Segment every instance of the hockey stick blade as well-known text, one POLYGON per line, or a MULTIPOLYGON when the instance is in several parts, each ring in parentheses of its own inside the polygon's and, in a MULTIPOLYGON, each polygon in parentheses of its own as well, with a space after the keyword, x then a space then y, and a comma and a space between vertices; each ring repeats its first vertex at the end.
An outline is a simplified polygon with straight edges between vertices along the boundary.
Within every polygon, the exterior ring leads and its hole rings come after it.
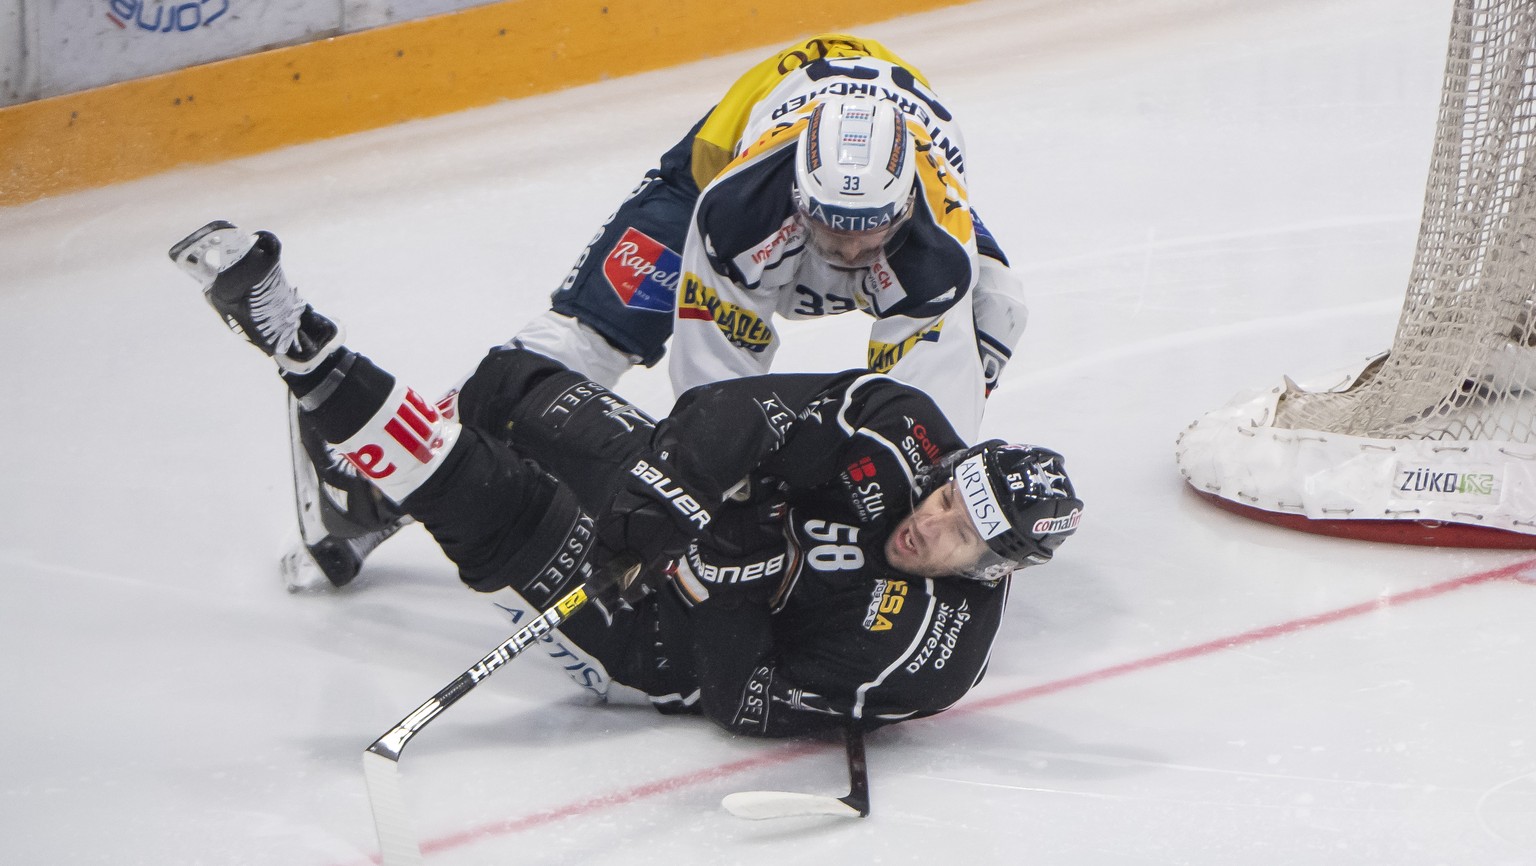
POLYGON ((752 820, 825 815, 841 817, 867 817, 870 812, 868 779, 862 728, 854 724, 845 729, 845 750, 850 781, 850 794, 840 798, 824 795, 774 791, 754 791, 733 793, 722 799, 722 806, 734 816, 752 820))
POLYGON ((380 846, 382 866, 420 866, 422 858, 401 789, 397 761, 378 752, 368 751, 363 754, 364 777, 380 846))
POLYGON ((401 753, 410 740, 440 714, 491 674, 570 617, 590 600, 588 585, 582 584, 573 589, 422 704, 369 746, 363 754, 364 778, 379 840, 382 866, 419 866, 423 858, 412 828, 400 783, 398 765, 401 753))
POLYGON ((813 816, 862 817, 867 814, 844 798, 804 793, 773 791, 749 791, 729 794, 722 799, 722 806, 736 817, 752 820, 763 820, 779 818, 813 816))

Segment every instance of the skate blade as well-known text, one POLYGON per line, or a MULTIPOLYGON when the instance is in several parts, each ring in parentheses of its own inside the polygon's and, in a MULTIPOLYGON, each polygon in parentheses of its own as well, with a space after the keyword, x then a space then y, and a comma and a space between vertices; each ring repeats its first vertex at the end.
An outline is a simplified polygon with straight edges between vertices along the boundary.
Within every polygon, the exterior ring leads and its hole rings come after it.
POLYGON ((223 220, 214 220, 185 237, 167 252, 172 261, 185 272, 204 282, 209 282, 216 277, 220 271, 237 261, 254 245, 254 235, 243 234, 235 225, 223 220))
POLYGON ((284 572, 294 576, 288 580, 290 587, 311 588, 327 588, 318 584, 313 573, 318 572, 332 588, 345 586, 353 581, 360 571, 367 553, 395 532, 394 528, 376 533, 374 537, 347 539, 329 536, 314 544, 301 541, 292 547, 285 559, 284 572))
POLYGON ((184 253, 190 248, 208 235, 219 230, 236 228, 233 224, 223 220, 214 220, 185 237, 171 248, 168 254, 171 259, 179 264, 184 253))
POLYGON ((281 562, 281 571, 285 586, 289 593, 308 593, 332 589, 333 585, 301 544, 299 544, 283 556, 281 562))

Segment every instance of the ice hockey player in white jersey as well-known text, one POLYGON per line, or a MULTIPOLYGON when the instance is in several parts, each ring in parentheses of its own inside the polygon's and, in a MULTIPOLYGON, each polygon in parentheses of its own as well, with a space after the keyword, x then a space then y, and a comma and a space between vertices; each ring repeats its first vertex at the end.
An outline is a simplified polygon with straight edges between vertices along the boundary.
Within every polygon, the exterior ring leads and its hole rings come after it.
MULTIPOLYGON (((960 127, 919 71, 876 41, 832 33, 796 43, 749 70, 683 139, 671 148, 592 240, 544 313, 508 343, 539 351, 609 387, 633 364, 655 365, 670 348, 669 367, 675 394, 701 384, 770 371, 779 342, 777 321, 859 312, 871 317, 866 366, 926 390, 964 438, 977 435, 985 403, 1025 326, 1028 314, 1003 252, 971 209, 965 183, 965 150, 960 127)), ((285 561, 291 586, 316 585, 315 564, 337 586, 353 578, 366 555, 398 526, 398 519, 293 412, 291 416, 303 546, 285 561)))
POLYGON ((770 370, 779 343, 776 322, 860 311, 873 318, 866 355, 868 367, 922 387, 933 396, 962 435, 976 435, 985 404, 1026 325, 1027 310, 1004 253, 971 208, 965 180, 965 145, 958 122, 917 69, 876 41, 844 34, 826 34, 794 44, 748 71, 685 137, 665 155, 587 247, 544 315, 517 334, 515 342, 561 360, 609 386, 634 363, 653 365, 671 345, 669 369, 676 394, 696 385, 770 370))

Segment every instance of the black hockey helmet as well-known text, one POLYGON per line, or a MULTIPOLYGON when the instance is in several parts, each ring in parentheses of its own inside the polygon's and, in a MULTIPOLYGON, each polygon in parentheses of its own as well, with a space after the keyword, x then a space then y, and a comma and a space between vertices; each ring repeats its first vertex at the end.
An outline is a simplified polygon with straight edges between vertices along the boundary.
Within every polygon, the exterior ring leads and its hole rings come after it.
POLYGON ((964 576, 993 582, 1020 568, 1045 563, 1079 524, 1083 505, 1065 471, 1063 456, 1047 448, 991 440, 945 456, 936 466, 917 477, 917 487, 924 497, 953 479, 973 525, 990 549, 964 576))

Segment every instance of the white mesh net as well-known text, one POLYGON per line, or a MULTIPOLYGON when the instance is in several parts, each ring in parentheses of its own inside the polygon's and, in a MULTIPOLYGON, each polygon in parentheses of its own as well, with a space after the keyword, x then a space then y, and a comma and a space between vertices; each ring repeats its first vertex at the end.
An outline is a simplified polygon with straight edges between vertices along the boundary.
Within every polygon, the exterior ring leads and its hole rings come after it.
POLYGON ((1308 392, 1290 382, 1210 412, 1181 435, 1177 451, 1180 469, 1195 489, 1254 516, 1272 511, 1271 522, 1336 534, 1477 546, 1536 546, 1536 224, 1536 181, 1531 174, 1536 123, 1536 0, 1456 0, 1437 130, 1418 243, 1405 302, 1391 351, 1321 389, 1308 392), (1476 527, 1476 531, 1520 540, 1448 540, 1339 529, 1331 525, 1366 522, 1394 525, 1476 527))
POLYGON ((1536 181, 1532 175, 1533 134, 1536 130, 1536 4, 1526 0, 1462 0, 1455 11, 1440 112, 1417 249, 1408 292, 1391 352, 1346 392, 1312 394, 1288 391, 1278 403, 1275 427, 1331 431, 1374 438, 1533 441, 1536 400, 1536 317, 1531 316, 1536 283, 1536 181))

